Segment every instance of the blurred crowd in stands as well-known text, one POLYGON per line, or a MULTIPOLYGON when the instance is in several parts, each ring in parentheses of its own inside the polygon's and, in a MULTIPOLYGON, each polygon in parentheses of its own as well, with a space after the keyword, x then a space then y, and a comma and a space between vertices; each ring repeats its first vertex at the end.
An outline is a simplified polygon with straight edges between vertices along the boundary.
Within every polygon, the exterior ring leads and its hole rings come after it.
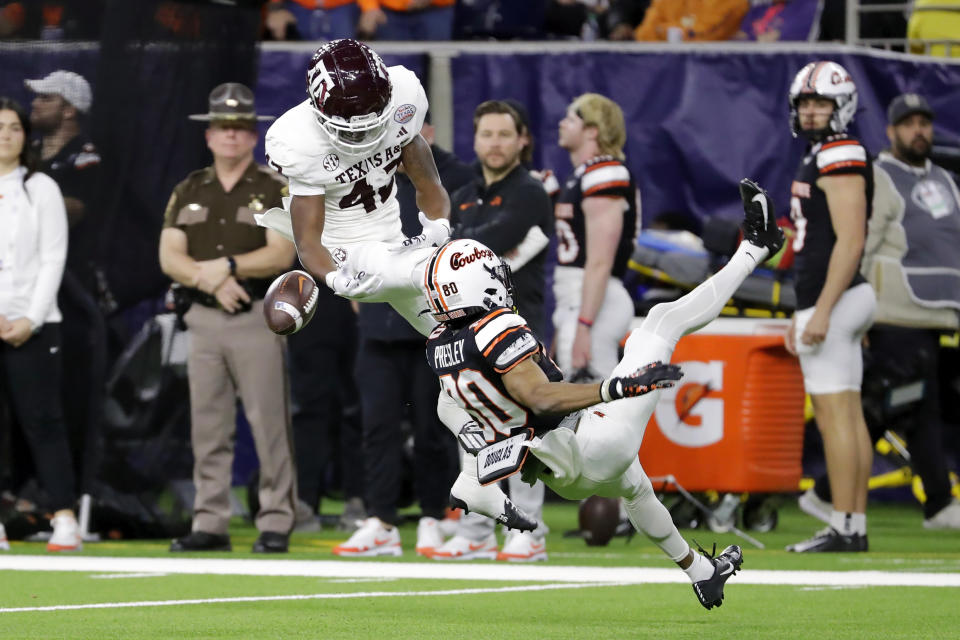
MULTIPOLYGON (((315 41, 349 37, 386 41, 420 41, 538 39, 594 41, 600 40, 666 42, 746 40, 767 41, 845 41, 846 0, 526 0, 522 3, 511 0, 231 0, 223 5, 263 5, 262 38, 271 41, 315 41)), ((109 10, 109 0, 0 0, 0 39, 87 40, 98 39, 103 12, 109 10)), ((888 11, 871 11, 860 14, 859 37, 865 39, 938 40, 955 38, 960 29, 960 12, 942 10, 944 5, 958 4, 957 0, 929 2, 919 1, 906 11, 896 4, 888 11)), ((190 34, 192 26, 178 2, 161 3, 152 17, 173 36, 190 34)), ((860 4, 875 9, 891 0, 860 0, 860 4)), ((935 55, 944 55, 944 44, 933 49, 935 55)), ((916 45, 915 52, 924 53, 923 45, 916 45)))

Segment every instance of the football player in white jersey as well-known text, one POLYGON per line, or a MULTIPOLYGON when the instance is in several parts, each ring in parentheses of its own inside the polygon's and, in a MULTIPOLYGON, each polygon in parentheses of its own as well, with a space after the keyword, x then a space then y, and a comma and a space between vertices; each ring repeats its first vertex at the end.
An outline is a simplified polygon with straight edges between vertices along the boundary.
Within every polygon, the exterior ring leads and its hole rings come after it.
POLYGON ((680 299, 653 307, 640 327, 632 331, 620 362, 601 383, 575 384, 562 382, 562 373, 547 355, 545 347, 513 307, 509 269, 489 248, 472 240, 456 240, 436 250, 425 272, 424 289, 434 317, 441 323, 427 340, 427 358, 451 403, 457 405, 461 412, 449 415, 440 404, 440 417, 458 439, 464 452, 463 470, 451 489, 452 504, 509 522, 513 513, 501 514, 495 482, 521 470, 525 481, 541 480, 561 496, 574 500, 591 496, 622 497, 630 521, 688 574, 699 602, 708 609, 722 604, 724 583, 741 567, 741 548, 732 545, 717 556, 696 554, 681 536, 637 459, 646 428, 662 389, 682 376, 677 365, 667 365, 680 338, 711 322, 754 267, 779 250, 783 242, 768 195, 748 179, 739 185, 745 209, 744 239, 725 267, 680 299))
POLYGON ((366 302, 388 302, 425 336, 436 323, 428 314, 419 315, 427 307, 419 288, 423 266, 434 244, 442 244, 449 236, 449 197, 441 184, 429 146, 419 133, 429 104, 416 74, 401 66, 387 68, 379 56, 365 45, 349 38, 324 44, 313 56, 307 70, 307 100, 287 111, 268 130, 265 141, 268 164, 289 179, 291 197, 283 209, 272 209, 258 216, 258 222, 295 241, 302 265, 341 296, 366 302), (423 233, 409 239, 402 234, 394 175, 400 165, 416 187, 423 233))

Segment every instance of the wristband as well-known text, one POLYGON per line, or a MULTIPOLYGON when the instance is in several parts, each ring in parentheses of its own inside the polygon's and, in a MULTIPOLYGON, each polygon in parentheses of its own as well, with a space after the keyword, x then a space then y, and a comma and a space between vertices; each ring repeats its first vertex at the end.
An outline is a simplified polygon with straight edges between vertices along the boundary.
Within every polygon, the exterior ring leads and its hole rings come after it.
POLYGON ((230 276, 236 276, 237 272, 237 264, 235 258, 232 256, 227 256, 226 258, 228 262, 229 266, 230 276))
POLYGON ((589 328, 593 326, 594 322, 586 319, 582 317, 578 317, 578 323, 583 325, 589 328))
POLYGON ((600 394, 601 402, 610 402, 615 399, 610 395, 610 385, 612 379, 608 378, 601 381, 599 390, 600 394))
POLYGON ((328 272, 324 278, 325 283, 331 290, 336 291, 334 285, 334 281, 337 275, 337 269, 332 271, 328 272))

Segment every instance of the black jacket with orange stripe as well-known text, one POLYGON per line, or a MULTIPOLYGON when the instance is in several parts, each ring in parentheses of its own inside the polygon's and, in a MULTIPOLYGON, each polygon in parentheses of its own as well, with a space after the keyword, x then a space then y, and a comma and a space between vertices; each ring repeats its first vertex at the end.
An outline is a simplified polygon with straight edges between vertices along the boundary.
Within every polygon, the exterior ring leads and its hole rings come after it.
MULTIPOLYGON (((451 195, 451 222, 453 226, 452 237, 474 239, 486 245, 499 256, 504 256, 519 245, 533 226, 538 226, 548 238, 552 233, 552 206, 541 182, 531 176, 525 167, 519 165, 503 178, 487 187, 479 170, 474 180, 464 185, 451 195)), ((512 277, 516 295, 515 304, 538 335, 544 335, 547 321, 544 298, 546 258, 548 252, 546 248, 521 268, 513 272, 512 277)))
MULTIPOLYGON (((794 239, 797 308, 802 309, 814 306, 825 283, 830 258, 836 239, 825 193, 816 184, 820 176, 845 175, 862 175, 866 183, 866 219, 870 218, 874 187, 872 161, 869 154, 860 142, 846 133, 827 137, 809 148, 798 169, 791 190, 791 217, 797 230, 794 239)), ((858 271, 850 283, 850 287, 863 283, 865 279, 858 271)))
POLYGON ((426 352, 428 362, 441 381, 442 393, 447 393, 483 427, 487 441, 492 442, 509 437, 515 429, 530 427, 539 435, 556 427, 564 416, 538 416, 510 396, 501 376, 523 361, 532 357, 550 381, 557 382, 563 380, 563 375, 555 363, 549 358, 543 345, 530 329, 523 317, 505 308, 497 308, 471 323, 460 326, 439 325, 428 338, 426 352))

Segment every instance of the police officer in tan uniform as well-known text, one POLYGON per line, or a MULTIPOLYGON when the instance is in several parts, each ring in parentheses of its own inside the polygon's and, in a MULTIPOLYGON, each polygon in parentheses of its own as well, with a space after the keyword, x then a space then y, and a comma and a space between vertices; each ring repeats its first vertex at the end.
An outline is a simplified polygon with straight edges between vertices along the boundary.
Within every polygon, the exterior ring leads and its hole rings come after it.
POLYGON ((228 530, 236 396, 240 396, 250 424, 260 464, 259 509, 255 523, 261 534, 253 547, 253 552, 286 552, 294 520, 295 486, 283 338, 267 330, 262 315, 263 297, 272 277, 290 267, 295 255, 294 245, 273 231, 258 227, 252 214, 279 205, 287 187, 278 175, 253 161, 253 150, 257 141, 256 121, 271 118, 255 114, 252 91, 239 83, 225 83, 210 93, 209 113, 190 117, 209 122, 205 138, 215 160, 211 166, 194 172, 176 186, 167 207, 160 242, 160 264, 166 274, 184 287, 194 301, 184 317, 191 338, 188 365, 196 493, 192 533, 171 542, 170 551, 231 550, 228 530))

